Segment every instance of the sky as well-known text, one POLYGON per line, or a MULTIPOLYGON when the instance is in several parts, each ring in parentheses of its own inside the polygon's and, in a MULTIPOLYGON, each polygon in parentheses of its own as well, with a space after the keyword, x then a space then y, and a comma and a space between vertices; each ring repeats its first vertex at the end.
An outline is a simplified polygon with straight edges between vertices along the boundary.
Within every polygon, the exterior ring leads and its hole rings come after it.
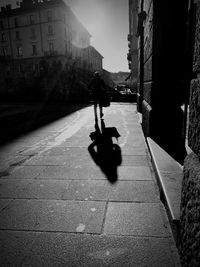
MULTIPOLYGON (((128 72, 128 61, 127 63, 128 44, 127 37, 129 29, 128 22, 128 0, 64 0, 71 8, 75 14, 82 23, 90 33, 92 35, 91 39, 91 43, 100 53, 104 57, 103 62, 103 68, 111 72, 126 71, 128 72)), ((17 0, 0 0, 0 6, 4 5, 8 3, 13 3, 17 0)))

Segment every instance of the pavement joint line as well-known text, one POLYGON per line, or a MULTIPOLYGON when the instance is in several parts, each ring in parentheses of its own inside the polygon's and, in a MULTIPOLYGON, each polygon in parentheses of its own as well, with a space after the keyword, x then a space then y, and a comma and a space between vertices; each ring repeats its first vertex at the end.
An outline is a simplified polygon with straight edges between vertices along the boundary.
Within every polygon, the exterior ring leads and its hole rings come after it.
POLYGON ((146 238, 163 239, 167 239, 172 240, 172 239, 171 235, 160 236, 148 235, 129 235, 111 234, 105 233, 81 232, 74 232, 68 231, 70 232, 64 231, 50 231, 44 230, 46 231, 37 230, 19 229, 4 229, 0 228, 0 233, 1 231, 3 232, 7 231, 8 232, 20 232, 37 233, 42 233, 40 234, 47 233, 51 233, 58 234, 60 233, 72 235, 82 235, 80 236, 87 235, 92 236, 109 237, 114 237, 131 238, 136 238, 141 239, 146 238))
POLYGON ((103 219, 100 232, 103 233, 104 228, 105 224, 107 211, 108 209, 108 205, 109 201, 107 199, 105 206, 104 212, 103 219))
MULTIPOLYGON (((146 201, 148 202, 142 201, 121 200, 117 200, 101 199, 95 199, 91 200, 79 199, 80 198, 74 199, 70 198, 68 199, 64 198, 60 198, 56 199, 57 198, 52 199, 48 198, 15 198, 1 197, 0 200, 14 200, 33 200, 50 201, 66 201, 89 202, 103 202, 107 204, 112 203, 128 203, 145 204, 159 204, 159 202, 153 201, 146 201), (107 202, 109 203, 106 203, 107 202)), ((4 206, 3 210, 5 208, 4 206)), ((1 209, 0 211, 1 213, 1 209)), ((158 199, 159 201, 159 198, 158 199)))
MULTIPOLYGON (((0 181, 3 180, 9 180, 7 181, 14 180, 24 180, 28 181, 35 180, 46 181, 50 180, 59 181, 107 181, 106 177, 105 179, 100 178, 94 179, 89 180, 84 178, 80 179, 74 179, 58 178, 42 178, 38 177, 32 178, 28 179, 30 178, 9 178, 5 176, 4 177, 0 177, 0 181)), ((153 180, 154 179, 148 180, 150 179, 138 179, 140 180, 134 179, 121 179, 117 181, 119 182, 123 182, 130 181, 134 182, 135 181, 143 181, 152 182, 153 180)))
POLYGON ((9 199, 11 200, 4 206, 0 209, 0 213, 8 207, 11 202, 13 202, 13 199, 9 199))
POLYGON ((69 235, 78 235, 93 236, 93 235, 103 237, 112 237, 110 236, 119 237, 131 238, 140 239, 147 238, 164 239, 169 239, 173 240, 173 239, 170 235, 169 237, 165 236, 151 236, 142 235, 144 236, 138 235, 126 235, 126 236, 118 234, 99 233, 95 233, 81 232, 75 232, 57 231, 52 231, 44 230, 46 231, 36 230, 32 230, 22 229, 18 230, 14 229, 0 229, 0 232, 14 232, 18 233, 23 232, 34 233, 38 233, 45 234, 43 233, 56 234, 63 233, 69 235))

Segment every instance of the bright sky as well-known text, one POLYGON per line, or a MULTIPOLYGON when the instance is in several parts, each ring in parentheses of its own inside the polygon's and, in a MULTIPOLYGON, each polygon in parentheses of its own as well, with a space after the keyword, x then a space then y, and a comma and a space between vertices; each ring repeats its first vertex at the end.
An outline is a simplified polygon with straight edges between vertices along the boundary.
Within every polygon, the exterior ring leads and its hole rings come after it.
POLYGON ((92 35, 91 43, 104 57, 103 61, 103 65, 106 70, 113 72, 124 71, 128 71, 128 64, 127 60, 128 46, 127 36, 129 27, 128 24, 128 0, 64 0, 68 2, 72 9, 79 19, 92 35))
MULTIPOLYGON (((127 36, 129 27, 128 26, 128 0, 63 0, 70 5, 73 11, 92 36, 91 43, 102 55, 104 57, 103 62, 103 67, 107 70, 113 72, 124 71, 128 71, 128 64, 127 60, 128 46, 127 36)), ((0 0, 0 6, 9 3, 13 3, 17 0, 0 0)))

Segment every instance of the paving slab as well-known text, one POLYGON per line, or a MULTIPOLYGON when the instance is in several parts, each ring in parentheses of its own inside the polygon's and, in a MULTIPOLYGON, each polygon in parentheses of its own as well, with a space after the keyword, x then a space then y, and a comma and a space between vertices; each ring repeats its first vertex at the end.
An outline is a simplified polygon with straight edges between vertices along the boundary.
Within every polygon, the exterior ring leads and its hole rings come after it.
POLYGON ((0 199, 0 212, 7 207, 12 200, 8 199, 9 200, 4 199, 0 199))
POLYGON ((0 229, 9 230, 49 231, 62 232, 76 232, 97 233, 101 233, 105 209, 105 202, 83 201, 71 201, 49 200, 14 200, 5 207, 0 213, 0 229))
POLYGON ((153 202, 157 202, 159 201, 158 196, 158 194, 156 194, 155 186, 154 182, 150 181, 121 181, 117 183, 116 187, 113 187, 113 189, 109 194, 109 200, 112 201, 136 202, 146 202, 150 203, 153 202))
MULTIPOLYGON (((5 267, 9 267, 13 266, 18 267, 16 266, 21 266, 24 257, 30 252, 34 242, 35 242, 40 233, 23 232, 3 231, 0 230, 0 249, 1 253, 0 260, 0 266, 5 267)), ((30 262, 29 267, 32 263, 30 262)))
POLYGON ((173 242, 170 238, 145 238, 123 237, 118 237, 99 235, 72 234, 60 233, 45 233, 5 231, 3 232, 0 231, 1 256, 0 261, 1 266, 31 266, 38 267, 42 266, 47 267, 68 266, 81 267, 79 266, 92 267, 108 266, 115 267, 119 267, 123 266, 128 267, 147 267, 145 266, 165 267, 180 266, 178 261, 173 242))
POLYGON ((42 166, 20 166, 16 168, 15 168, 7 173, 7 175, 2 175, 1 179, 2 178, 15 179, 21 178, 22 179, 32 179, 37 177, 43 171, 44 167, 42 166))
POLYGON ((118 168, 118 179, 121 180, 152 180, 152 176, 151 171, 149 167, 141 166, 121 166, 119 167, 118 168))
POLYGON ((136 156, 134 155, 141 156, 145 156, 147 154, 147 150, 146 150, 145 146, 138 146, 122 145, 124 146, 120 146, 123 157, 125 155, 131 155, 136 156))
POLYGON ((64 156, 64 155, 57 157, 59 156, 54 156, 44 155, 36 156, 25 162, 21 165, 28 166, 34 165, 41 166, 45 166, 55 165, 53 166, 63 165, 71 167, 75 167, 84 165, 95 166, 95 163, 92 161, 90 156, 87 150, 83 152, 85 153, 81 153, 81 151, 76 151, 74 154, 74 151, 69 151, 69 153, 68 154, 64 156))
POLYGON ((7 180, 5 179, 0 181, 0 198, 5 199, 35 199, 74 200, 78 200, 109 201, 146 202, 157 202, 159 201, 158 197, 156 193, 154 182, 150 181, 119 181, 114 184, 109 183, 105 180, 84 180, 86 181, 78 180, 42 180, 12 179, 7 180))
POLYGON ((104 234, 121 235, 146 236, 166 237, 171 235, 170 228, 166 220, 164 220, 163 215, 161 209, 161 204, 157 203, 109 203, 106 215, 104 230, 104 234))
POLYGON ((145 167, 149 166, 148 159, 147 155, 143 156, 138 156, 126 155, 122 155, 122 165, 125 166, 145 166, 145 167))
POLYGON ((106 179, 105 175, 102 172, 99 167, 95 165, 91 166, 83 166, 69 167, 62 165, 60 166, 45 166, 43 171, 37 177, 37 179, 74 179, 78 180, 97 179, 106 179))

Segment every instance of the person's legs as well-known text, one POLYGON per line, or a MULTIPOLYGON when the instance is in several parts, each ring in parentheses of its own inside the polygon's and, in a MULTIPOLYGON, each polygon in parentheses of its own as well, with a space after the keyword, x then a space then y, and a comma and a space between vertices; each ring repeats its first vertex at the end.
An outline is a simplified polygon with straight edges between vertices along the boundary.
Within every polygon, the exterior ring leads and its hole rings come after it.
POLYGON ((100 102, 99 103, 100 114, 100 118, 102 118, 104 116, 103 112, 103 108, 100 102))
POLYGON ((95 99, 94 104, 94 113, 95 121, 99 120, 98 119, 97 112, 97 101, 95 99))

